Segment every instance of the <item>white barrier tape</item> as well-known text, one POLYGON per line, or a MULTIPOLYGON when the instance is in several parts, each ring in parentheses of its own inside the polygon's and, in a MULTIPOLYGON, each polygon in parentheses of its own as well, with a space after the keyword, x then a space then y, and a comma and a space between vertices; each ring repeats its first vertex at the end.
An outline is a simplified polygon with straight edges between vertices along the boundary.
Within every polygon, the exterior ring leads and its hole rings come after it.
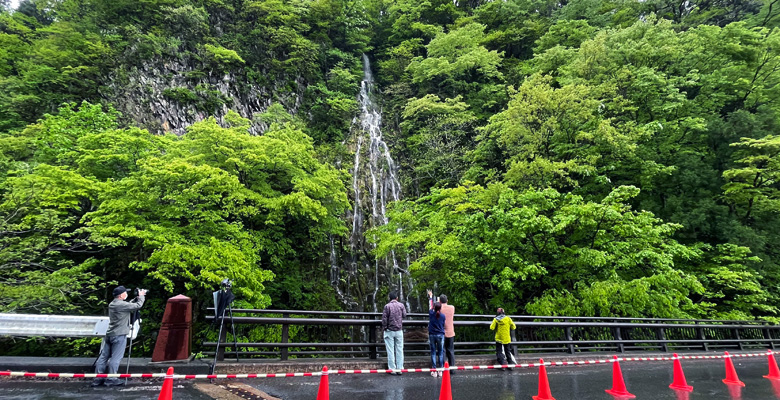
POLYGON ((307 373, 282 373, 278 374, 274 373, 266 374, 206 374, 188 375, 180 374, 168 375, 165 373, 123 374, 106 374, 84 373, 45 373, 23 372, 0 371, 0 376, 17 377, 50 378, 143 378, 188 379, 222 379, 245 378, 262 378, 285 377, 298 377, 321 376, 321 372, 307 373))
MULTIPOLYGON (((307 377, 313 377, 332 374, 336 375, 345 374, 388 374, 396 372, 416 373, 438 371, 442 372, 445 368, 417 368, 413 369, 369 369, 347 370, 333 370, 317 372, 274 373, 262 374, 204 374, 186 375, 180 374, 168 375, 164 373, 122 374, 107 374, 47 373, 0 371, 0 376, 17 377, 52 378, 155 378, 178 379, 239 379, 262 378, 307 377)), ((675 357, 624 357, 620 358, 571 361, 559 361, 539 363, 527 363, 503 365, 499 364, 471 366, 450 366, 449 370, 461 371, 466 370, 479 370, 529 368, 544 366, 571 366, 603 364, 622 361, 671 361, 677 359, 722 359, 734 357, 754 357, 767 356, 773 354, 770 350, 766 352, 758 353, 730 354, 706 356, 688 356, 684 355, 675 357)))

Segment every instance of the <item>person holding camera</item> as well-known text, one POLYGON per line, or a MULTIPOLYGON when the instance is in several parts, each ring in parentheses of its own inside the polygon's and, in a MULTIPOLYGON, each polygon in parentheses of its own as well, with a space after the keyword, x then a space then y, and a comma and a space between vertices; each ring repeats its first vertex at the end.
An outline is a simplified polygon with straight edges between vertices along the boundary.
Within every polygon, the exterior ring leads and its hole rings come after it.
MULTIPOLYGON (((145 300, 146 290, 139 288, 136 298, 131 302, 127 302, 128 290, 123 286, 117 286, 113 291, 113 300, 109 305, 109 326, 101 345, 100 354, 97 361, 95 374, 116 374, 123 358, 127 341, 127 337, 130 333, 130 326, 131 314, 142 307, 145 300)), ((99 386, 104 384, 108 386, 120 386, 125 383, 117 378, 95 378, 91 386, 99 386)))
POLYGON ((432 368, 431 375, 435 377, 439 376, 443 376, 444 358, 444 341, 446 316, 442 312, 442 304, 438 301, 434 301, 432 290, 428 289, 427 292, 429 300, 429 322, 428 327, 429 339, 429 343, 431 354, 432 368))

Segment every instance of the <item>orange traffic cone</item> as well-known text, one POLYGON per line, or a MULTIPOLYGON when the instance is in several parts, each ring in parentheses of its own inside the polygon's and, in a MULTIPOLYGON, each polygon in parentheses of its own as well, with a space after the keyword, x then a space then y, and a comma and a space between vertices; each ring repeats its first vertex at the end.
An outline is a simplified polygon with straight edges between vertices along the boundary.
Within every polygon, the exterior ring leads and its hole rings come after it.
POLYGON ((328 370, 327 366, 323 366, 319 387, 317 396, 316 400, 329 400, 329 387, 328 374, 328 370))
POLYGON ((745 386, 744 382, 740 381, 734 367, 731 357, 728 352, 725 352, 725 358, 726 378, 722 380, 725 384, 734 385, 745 386))
POLYGON ((161 391, 159 395, 158 400, 172 400, 173 376, 173 371, 174 371, 173 367, 169 367, 167 371, 166 376, 163 383, 161 391))
POLYGON ((769 374, 762 377, 769 379, 774 380, 780 380, 780 369, 778 369, 778 366, 772 351, 769 349, 768 354, 769 374))
POLYGON ((532 396, 533 400, 556 400, 552 397, 551 393, 545 365, 543 359, 539 359, 540 367, 539 371, 538 396, 532 396))
POLYGON ((676 353, 672 355, 674 360, 673 365, 673 383, 668 386, 672 389, 686 391, 692 391, 693 387, 688 385, 682 369, 681 363, 676 353))
POLYGON ((621 369, 618 360, 618 358, 615 354, 613 364, 613 387, 604 391, 609 394, 617 397, 624 398, 635 398, 636 396, 628 392, 624 382, 621 369))
POLYGON ((443 373, 443 377, 442 382, 440 393, 439 400, 452 400, 451 381, 448 361, 445 361, 443 373))

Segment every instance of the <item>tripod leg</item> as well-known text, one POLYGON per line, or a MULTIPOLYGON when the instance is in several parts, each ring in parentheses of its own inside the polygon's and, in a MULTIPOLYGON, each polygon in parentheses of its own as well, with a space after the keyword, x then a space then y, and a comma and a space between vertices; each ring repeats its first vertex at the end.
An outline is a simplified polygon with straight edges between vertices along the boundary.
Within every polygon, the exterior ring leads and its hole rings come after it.
POLYGON ((232 331, 234 342, 234 349, 237 363, 239 360, 238 350, 237 343, 237 339, 235 331, 235 327, 233 319, 232 306, 229 306, 228 309, 229 309, 231 324, 232 331))
POLYGON ((224 322, 225 310, 223 310, 222 315, 220 319, 220 327, 218 337, 217 345, 215 353, 215 357, 214 361, 211 366, 211 374, 214 374, 217 362, 220 352, 221 339, 222 335, 224 322))

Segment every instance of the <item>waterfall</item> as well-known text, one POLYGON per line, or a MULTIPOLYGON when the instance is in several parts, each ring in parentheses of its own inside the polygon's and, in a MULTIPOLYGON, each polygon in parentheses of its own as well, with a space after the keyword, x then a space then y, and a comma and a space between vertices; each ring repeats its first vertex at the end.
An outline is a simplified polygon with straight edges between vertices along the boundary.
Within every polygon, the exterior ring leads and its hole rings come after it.
POLYGON ((351 144, 354 148, 355 153, 352 173, 353 209, 350 216, 352 229, 349 239, 349 255, 343 258, 343 263, 337 263, 335 254, 337 250, 332 246, 331 265, 331 283, 336 285, 337 294, 352 308, 377 311, 387 300, 376 298, 381 287, 387 286, 397 290, 402 300, 406 301, 409 308, 407 296, 413 285, 408 273, 409 259, 404 259, 405 265, 401 266, 394 252, 381 259, 375 257, 372 252, 376 246, 364 237, 368 229, 388 223, 387 208, 389 202, 401 200, 401 187, 398 177, 398 168, 382 135, 382 115, 376 99, 377 95, 369 58, 363 54, 364 76, 358 98, 361 113, 353 122, 354 140, 351 144))

